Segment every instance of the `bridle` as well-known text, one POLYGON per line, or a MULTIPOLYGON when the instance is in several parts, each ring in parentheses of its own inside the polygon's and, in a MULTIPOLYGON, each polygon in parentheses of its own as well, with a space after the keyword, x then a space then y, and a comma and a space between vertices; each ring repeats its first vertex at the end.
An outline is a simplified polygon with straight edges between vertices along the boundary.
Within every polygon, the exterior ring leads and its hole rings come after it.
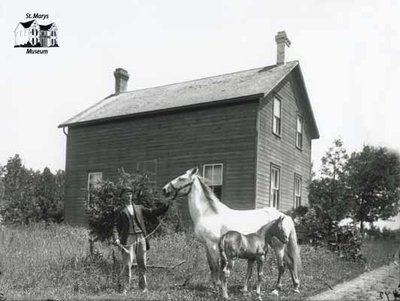
POLYGON ((179 188, 176 188, 171 182, 170 185, 174 191, 174 195, 173 199, 175 199, 180 191, 188 187, 190 187, 190 188, 187 193, 183 194, 182 195, 182 196, 186 196, 190 193, 192 189, 192 185, 194 181, 190 181, 192 182, 189 182, 183 186, 179 188))

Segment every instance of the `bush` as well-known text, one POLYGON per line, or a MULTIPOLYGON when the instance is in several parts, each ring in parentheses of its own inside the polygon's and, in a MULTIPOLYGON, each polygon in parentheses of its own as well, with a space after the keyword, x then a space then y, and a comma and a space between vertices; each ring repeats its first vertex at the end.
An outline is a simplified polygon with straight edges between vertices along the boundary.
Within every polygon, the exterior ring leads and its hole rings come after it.
POLYGON ((372 239, 380 239, 382 235, 381 230, 377 227, 373 225, 372 224, 370 228, 366 230, 367 238, 372 239))
POLYGON ((361 253, 362 240, 362 236, 361 232, 359 228, 353 224, 342 226, 337 226, 332 232, 336 240, 328 242, 328 247, 338 253, 339 253, 339 256, 343 257, 348 260, 352 260, 354 261, 363 259, 361 253))
POLYGON ((388 239, 392 240, 396 239, 396 232, 388 228, 384 227, 383 226, 382 233, 382 238, 384 239, 388 239))
POLYGON ((308 207, 301 206, 297 208, 287 213, 287 214, 291 215, 294 220, 298 234, 298 238, 300 243, 309 243, 313 245, 319 245, 323 242, 323 238, 329 236, 330 228, 332 223, 324 223, 318 215, 316 209, 308 207))
MULTIPOLYGON (((103 180, 98 182, 93 189, 89 192, 90 198, 86 200, 90 232, 95 240, 106 241, 112 238, 112 231, 115 220, 119 211, 124 205, 121 195, 123 188, 128 184, 133 190, 133 200, 135 204, 140 204, 146 207, 154 208, 167 203, 165 199, 159 196, 156 190, 151 186, 147 175, 138 173, 130 174, 120 170, 118 180, 115 182, 107 180, 103 180)), ((157 233, 172 231, 179 220, 177 209, 170 208, 165 217, 162 217, 162 225, 157 217, 145 220, 147 230, 150 233, 157 228, 157 233)))
POLYGON ((298 234, 300 244, 301 243, 308 243, 315 246, 324 246, 337 253, 342 257, 348 260, 358 260, 362 258, 360 253, 362 242, 362 236, 360 230, 354 225, 339 226, 337 222, 328 221, 323 219, 316 209, 312 207, 310 208, 301 206, 287 213, 293 217, 298 234))

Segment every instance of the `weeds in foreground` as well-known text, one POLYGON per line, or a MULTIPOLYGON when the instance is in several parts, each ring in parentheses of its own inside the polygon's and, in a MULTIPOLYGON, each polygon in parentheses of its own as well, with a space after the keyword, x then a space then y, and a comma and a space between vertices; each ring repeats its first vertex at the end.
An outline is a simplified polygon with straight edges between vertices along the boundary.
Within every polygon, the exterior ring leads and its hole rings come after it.
MULTIPOLYGON (((148 268, 149 293, 143 294, 137 290, 137 274, 133 273, 133 291, 125 297, 118 293, 118 280, 120 251, 106 244, 96 243, 94 253, 89 255, 88 230, 81 228, 76 228, 64 225, 51 225, 37 224, 22 228, 3 228, 0 232, 0 291, 10 300, 20 299, 33 300, 52 298, 62 300, 99 300, 103 299, 120 300, 133 297, 142 300, 206 300, 215 299, 219 292, 211 287, 209 280, 209 273, 203 246, 195 240, 191 234, 173 234, 153 238, 150 243, 151 248, 148 254, 148 266, 166 266, 175 268, 148 268), (177 266, 182 261, 186 262, 177 266)), ((292 284, 288 271, 284 277, 284 288, 280 299, 289 300, 303 299, 347 279, 352 278, 364 271, 364 265, 345 261, 324 248, 316 248, 304 245, 301 249, 303 270, 300 276, 302 292, 299 296, 291 292, 292 284)), ((244 278, 246 267, 246 261, 238 261, 229 280, 229 288, 233 300, 242 300, 243 296, 239 291, 244 278)), ((272 289, 278 274, 274 258, 270 253, 264 269, 265 279, 262 287, 263 291, 272 289)), ((364 249, 365 255, 373 267, 386 262, 378 259, 384 257, 383 252, 390 247, 379 247, 379 257, 373 244, 364 249)), ((253 274, 254 284, 256 278, 253 274)))

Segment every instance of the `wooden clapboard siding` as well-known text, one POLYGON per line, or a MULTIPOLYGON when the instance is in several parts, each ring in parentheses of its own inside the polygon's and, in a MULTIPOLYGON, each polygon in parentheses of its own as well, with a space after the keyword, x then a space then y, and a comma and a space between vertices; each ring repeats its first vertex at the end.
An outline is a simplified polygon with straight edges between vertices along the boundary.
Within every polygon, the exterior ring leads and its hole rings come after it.
POLYGON ((157 159, 158 168, 157 175, 157 186, 160 188, 175 177, 183 173, 191 167, 211 163, 224 163, 223 201, 233 208, 244 209, 254 208, 254 193, 256 154, 256 140, 257 135, 256 126, 258 106, 258 100, 241 103, 175 112, 166 114, 160 114, 82 126, 70 126, 67 141, 65 213, 67 222, 74 224, 85 224, 86 220, 83 210, 83 202, 87 185, 87 178, 88 172, 103 172, 103 178, 116 179, 118 168, 123 167, 128 172, 134 172, 138 161, 157 159))
POLYGON ((256 207, 269 206, 270 198, 270 174, 271 164, 277 165, 280 169, 280 210, 285 211, 291 209, 294 204, 294 177, 295 173, 301 176, 302 180, 302 203, 307 205, 308 199, 308 192, 307 188, 311 175, 311 143, 309 119, 303 104, 304 96, 295 77, 290 75, 277 86, 275 90, 260 101, 257 126, 258 130, 258 137, 256 179, 256 207), (281 120, 282 128, 281 137, 277 137, 272 131, 273 101, 275 95, 279 97, 281 101, 281 120), (304 121, 303 142, 303 147, 300 151, 296 146, 296 125, 298 113, 303 116, 304 121))

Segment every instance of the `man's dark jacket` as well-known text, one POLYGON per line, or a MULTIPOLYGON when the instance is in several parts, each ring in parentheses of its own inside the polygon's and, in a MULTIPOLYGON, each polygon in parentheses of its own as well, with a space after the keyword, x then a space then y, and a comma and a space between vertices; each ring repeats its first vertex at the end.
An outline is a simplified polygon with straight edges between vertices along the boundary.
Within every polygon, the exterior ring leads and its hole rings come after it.
MULTIPOLYGON (((169 206, 163 205, 160 207, 154 209, 145 207, 140 205, 133 204, 134 217, 130 214, 127 207, 122 208, 116 218, 113 229, 113 234, 114 242, 118 237, 118 233, 119 235, 121 245, 126 245, 128 234, 130 222, 130 218, 135 218, 139 226, 145 237, 147 236, 147 231, 145 226, 145 222, 144 218, 147 217, 158 216, 164 214, 168 210, 169 206)), ((146 249, 148 250, 151 248, 146 237, 146 249)))

